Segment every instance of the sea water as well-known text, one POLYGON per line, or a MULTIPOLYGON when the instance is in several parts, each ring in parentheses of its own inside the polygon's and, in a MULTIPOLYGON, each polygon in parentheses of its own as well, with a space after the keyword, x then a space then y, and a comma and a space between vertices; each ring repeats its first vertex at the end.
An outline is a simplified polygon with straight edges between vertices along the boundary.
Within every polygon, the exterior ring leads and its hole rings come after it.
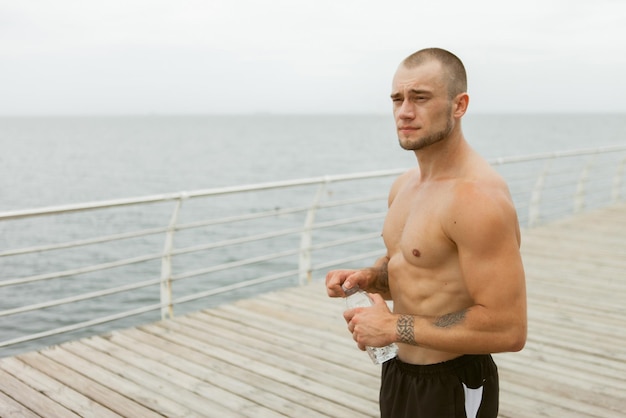
MULTIPOLYGON (((416 163, 413 154, 399 148, 391 115, 240 115, 236 116, 188 116, 17 118, 0 118, 0 212, 46 206, 261 182, 412 166, 416 163)), ((626 142, 626 114, 548 115, 469 115, 462 120, 465 135, 474 148, 487 158, 622 144, 626 142)))

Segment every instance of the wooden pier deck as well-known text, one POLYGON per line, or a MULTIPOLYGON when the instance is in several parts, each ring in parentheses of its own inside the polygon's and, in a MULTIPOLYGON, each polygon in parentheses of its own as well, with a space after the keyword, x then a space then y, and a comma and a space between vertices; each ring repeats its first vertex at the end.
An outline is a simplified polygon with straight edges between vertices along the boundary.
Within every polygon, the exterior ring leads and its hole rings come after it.
MULTIPOLYGON (((342 320, 343 301, 327 298, 321 281, 306 286, 273 292, 250 299, 181 317, 72 342, 0 360, 0 417, 285 417, 374 417, 378 415, 377 399, 379 371, 354 345, 342 320)), ((527 274, 529 307, 529 337, 523 352, 495 355, 501 378, 501 417, 603 417, 626 417, 626 204, 577 216, 545 226, 524 231, 523 254, 527 274)))

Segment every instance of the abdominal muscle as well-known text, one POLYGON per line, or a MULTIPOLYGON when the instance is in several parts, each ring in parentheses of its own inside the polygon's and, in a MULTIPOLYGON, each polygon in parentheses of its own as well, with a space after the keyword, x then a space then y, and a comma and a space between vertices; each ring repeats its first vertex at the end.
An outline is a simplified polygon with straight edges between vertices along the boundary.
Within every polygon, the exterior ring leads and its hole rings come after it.
MULTIPOLYGON (((472 304, 458 269, 453 266, 441 269, 423 269, 408 263, 401 254, 390 259, 388 267, 390 292, 393 302, 393 313, 398 314, 405 314, 426 317, 433 321, 438 317, 446 314, 463 310, 472 304)), ((453 353, 426 347, 402 343, 398 343, 398 358, 406 363, 415 364, 433 364, 453 359, 466 353, 453 353)))

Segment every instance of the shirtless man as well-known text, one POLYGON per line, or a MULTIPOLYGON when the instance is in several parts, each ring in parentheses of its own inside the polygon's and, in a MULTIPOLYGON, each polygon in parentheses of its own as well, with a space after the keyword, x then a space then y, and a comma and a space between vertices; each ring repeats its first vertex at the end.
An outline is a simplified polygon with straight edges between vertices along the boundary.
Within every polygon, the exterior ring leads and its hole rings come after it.
POLYGON ((327 273, 326 286, 330 297, 344 297, 342 285, 349 289, 356 285, 372 293, 373 307, 348 310, 343 314, 354 339, 362 351, 367 346, 381 347, 396 341, 399 347, 398 357, 383 364, 380 395, 381 417, 496 417, 498 409, 498 374, 490 353, 522 350, 527 338, 525 278, 520 252, 520 232, 516 212, 507 186, 502 178, 466 142, 461 127, 461 119, 467 109, 469 100, 465 71, 462 62, 454 55, 442 49, 426 49, 411 55, 400 64, 393 80, 391 97, 400 145, 416 154, 418 167, 401 175, 391 187, 388 203, 389 207, 382 234, 388 252, 371 267, 359 270, 337 270, 327 273), (384 299, 393 300, 393 313, 389 310, 384 299))

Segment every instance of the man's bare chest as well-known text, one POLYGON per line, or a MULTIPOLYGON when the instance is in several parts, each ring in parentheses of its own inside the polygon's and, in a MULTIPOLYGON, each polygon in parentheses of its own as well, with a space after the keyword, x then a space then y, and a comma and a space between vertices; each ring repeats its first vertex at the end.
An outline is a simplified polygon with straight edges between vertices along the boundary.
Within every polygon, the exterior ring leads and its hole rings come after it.
POLYGON ((433 268, 445 262, 450 256, 450 252, 454 250, 454 244, 446 234, 446 200, 445 195, 434 191, 419 191, 399 193, 389 208, 383 227, 383 237, 390 256, 402 256, 405 262, 422 268, 433 268))

